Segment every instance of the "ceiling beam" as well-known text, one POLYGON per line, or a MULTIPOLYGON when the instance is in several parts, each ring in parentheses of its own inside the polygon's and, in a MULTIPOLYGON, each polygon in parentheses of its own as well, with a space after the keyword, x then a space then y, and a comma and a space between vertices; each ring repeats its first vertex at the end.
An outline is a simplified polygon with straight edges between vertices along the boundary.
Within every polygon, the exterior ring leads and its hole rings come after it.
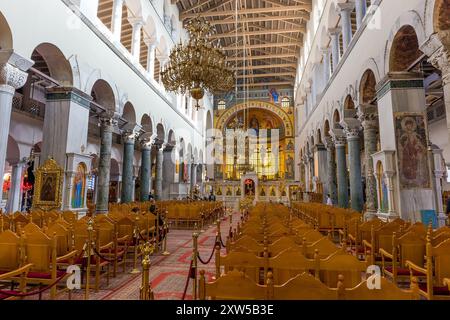
POLYGON ((217 34, 214 34, 209 37, 211 39, 218 39, 228 37, 234 38, 232 37, 254 36, 264 35, 279 34, 294 33, 299 32, 304 33, 306 32, 306 28, 302 27, 304 28, 284 29, 286 28, 279 29, 259 30, 257 31, 233 32, 217 34))
MULTIPOLYGON (((269 13, 280 12, 305 11, 310 12, 312 8, 312 5, 305 4, 305 5, 288 6, 278 7, 255 8, 247 9, 240 9, 238 14, 250 14, 269 13)), ((201 17, 211 17, 232 16, 236 15, 235 10, 225 10, 223 11, 207 12, 195 13, 191 13, 181 14, 180 17, 181 20, 192 18, 201 17)))
POLYGON ((253 74, 237 75, 236 77, 237 79, 252 78, 279 77, 294 77, 296 76, 296 72, 294 71, 292 72, 273 73, 259 74, 253 74))
POLYGON ((244 57, 241 56, 237 57, 227 57, 227 61, 233 62, 232 61, 252 60, 263 60, 267 59, 284 58, 288 58, 297 59, 298 57, 298 55, 287 53, 283 54, 267 54, 258 56, 244 57))
POLYGON ((293 63, 282 63, 278 64, 273 64, 248 66, 241 66, 237 67, 237 66, 232 69, 236 70, 258 70, 263 69, 282 68, 297 68, 297 64, 293 63))
POLYGON ((247 83, 237 84, 238 87, 252 87, 271 86, 293 86, 294 84, 294 82, 290 81, 285 81, 281 82, 261 82, 249 84, 247 83))
MULTIPOLYGON (((285 21, 290 20, 307 19, 309 18, 309 14, 303 12, 299 12, 294 15, 289 15, 283 16, 279 15, 275 16, 261 16, 248 18, 244 18, 238 19, 238 23, 256 22, 275 21, 285 21)), ((213 25, 218 25, 235 24, 235 20, 234 18, 232 19, 210 20, 208 21, 213 25)), ((298 26, 299 27, 303 26, 303 24, 297 23, 291 23, 298 26)))
POLYGON ((225 47, 220 48, 225 51, 242 50, 247 49, 251 49, 272 48, 284 48, 300 46, 300 43, 296 43, 288 42, 286 43, 265 43, 250 45, 244 45, 246 46, 241 45, 237 46, 232 44, 232 45, 225 47))

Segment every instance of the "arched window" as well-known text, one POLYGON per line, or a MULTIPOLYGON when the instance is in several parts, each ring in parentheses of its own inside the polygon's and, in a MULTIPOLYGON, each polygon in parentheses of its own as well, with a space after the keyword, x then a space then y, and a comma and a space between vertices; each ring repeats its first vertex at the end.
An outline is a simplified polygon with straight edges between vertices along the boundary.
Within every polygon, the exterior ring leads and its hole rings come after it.
POLYGON ((222 100, 218 102, 218 109, 220 110, 224 110, 226 107, 226 102, 222 100))
POLYGON ((282 98, 281 102, 281 106, 284 108, 289 108, 290 106, 290 99, 287 97, 283 97, 285 98, 282 98))

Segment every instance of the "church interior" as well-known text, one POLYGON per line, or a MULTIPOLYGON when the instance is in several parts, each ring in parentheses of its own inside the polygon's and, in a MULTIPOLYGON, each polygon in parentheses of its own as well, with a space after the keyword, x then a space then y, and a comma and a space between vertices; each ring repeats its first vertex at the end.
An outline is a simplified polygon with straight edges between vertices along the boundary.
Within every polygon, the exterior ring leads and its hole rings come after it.
POLYGON ((437 300, 450 300, 450 0, 8 0, 0 2, 0 285, 0 300, 437 300))

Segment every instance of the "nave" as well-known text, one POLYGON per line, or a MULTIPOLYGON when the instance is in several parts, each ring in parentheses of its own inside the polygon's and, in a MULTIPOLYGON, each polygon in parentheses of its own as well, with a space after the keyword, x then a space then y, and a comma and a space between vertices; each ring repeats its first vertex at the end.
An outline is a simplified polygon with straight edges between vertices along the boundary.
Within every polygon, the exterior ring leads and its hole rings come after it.
MULTIPOLYGON (((450 299, 450 227, 435 228, 418 223, 412 223, 399 219, 386 223, 377 218, 363 223, 361 214, 350 210, 309 203, 297 203, 290 208, 281 204, 257 203, 254 207, 242 202, 240 210, 217 206, 193 220, 185 213, 175 218, 173 212, 176 206, 200 206, 196 204, 165 203, 159 202, 156 216, 144 212, 145 205, 141 205, 142 212, 135 213, 137 206, 116 206, 107 217, 71 221, 72 239, 79 239, 83 233, 73 225, 94 226, 95 233, 91 264, 95 271, 86 273, 86 256, 78 263, 85 274, 91 274, 89 288, 84 274, 81 289, 68 292, 64 286, 68 273, 62 272, 68 256, 77 257, 79 252, 66 254, 55 252, 62 250, 61 232, 67 213, 62 214, 54 221, 44 219, 40 228, 38 218, 22 225, 26 217, 17 215, 14 222, 6 223, 3 215, 0 239, 1 299, 116 300, 362 300, 389 300, 450 299), (102 244, 110 221, 115 230, 126 230, 126 216, 134 215, 137 226, 130 235, 133 239, 125 249, 108 251, 108 245, 102 244), (39 233, 53 234, 55 248, 46 283, 42 262, 43 236, 39 233), (15 235, 18 240, 18 255, 25 253, 25 257, 17 257, 20 263, 14 270, 5 270, 5 258, 10 254, 9 263, 12 259, 15 235), (163 231, 167 237, 155 237, 159 212, 167 209, 163 231), (126 263, 118 268, 113 260, 124 251, 131 254, 117 261, 126 263), (107 271, 111 277, 97 279, 97 267, 100 275, 107 271), (151 248, 139 245, 130 250, 134 243, 151 244, 151 248), (56 258, 57 264, 55 275, 52 260, 56 258), (98 266, 96 254, 102 257, 98 266), (172 228, 166 233, 169 221, 172 228), (55 277, 57 286, 51 287, 55 277), (94 246, 102 241, 101 247, 94 246), (17 238, 17 231, 23 236, 17 238)), ((128 238, 118 231, 121 240, 128 238)), ((80 252, 86 252, 86 247, 82 246, 80 252)), ((113 247, 119 243, 115 237, 113 247)))

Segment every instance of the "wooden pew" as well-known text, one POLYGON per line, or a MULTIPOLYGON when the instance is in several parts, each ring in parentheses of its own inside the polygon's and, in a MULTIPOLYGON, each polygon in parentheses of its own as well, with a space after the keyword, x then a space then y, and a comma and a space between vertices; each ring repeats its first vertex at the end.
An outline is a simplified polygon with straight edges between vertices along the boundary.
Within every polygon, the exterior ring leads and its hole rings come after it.
POLYGON ((421 273, 426 275, 426 283, 420 283, 418 290, 419 295, 429 300, 450 300, 450 291, 447 285, 444 285, 444 279, 450 278, 450 239, 444 241, 436 246, 433 246, 431 242, 431 234, 427 233, 426 256, 426 262, 425 267, 419 266, 408 260, 405 265, 410 269, 411 282, 413 279, 415 273, 421 273))
POLYGON ((352 288, 348 288, 344 285, 345 281, 344 276, 340 274, 339 279, 337 287, 338 292, 338 296, 340 300, 413 300, 417 299, 417 293, 413 290, 403 290, 393 283, 389 281, 385 278, 381 276, 380 283, 380 289, 369 289, 369 287, 366 280, 362 282, 356 286, 352 288))
POLYGON ((205 277, 205 270, 200 270, 199 289, 199 299, 204 300, 208 299, 215 300, 265 300, 267 297, 267 293, 266 286, 258 284, 244 273, 236 270, 231 271, 212 282, 206 282, 205 277))
POLYGON ((27 264, 17 269, 6 273, 0 274, 0 282, 13 282, 19 280, 19 286, 18 290, 8 290, 4 293, 0 292, 0 300, 18 300, 22 298, 14 295, 21 294, 26 292, 26 277, 29 271, 33 264, 27 264))

